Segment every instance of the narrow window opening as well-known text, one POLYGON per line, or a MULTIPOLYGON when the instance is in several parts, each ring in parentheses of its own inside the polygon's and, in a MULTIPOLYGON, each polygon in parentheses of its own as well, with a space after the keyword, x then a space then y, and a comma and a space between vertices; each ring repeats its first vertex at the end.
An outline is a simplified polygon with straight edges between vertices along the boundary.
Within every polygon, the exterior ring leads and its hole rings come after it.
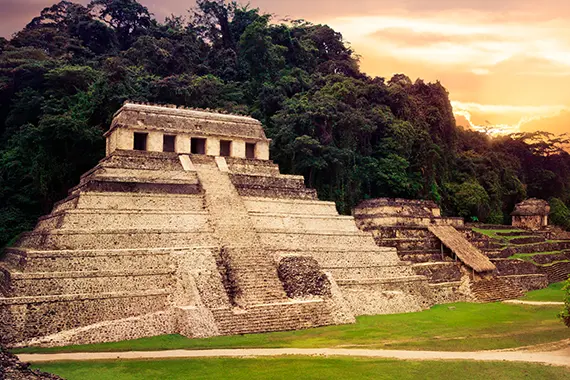
POLYGON ((231 154, 231 141, 221 140, 220 143, 220 156, 227 157, 229 157, 231 154))
POLYGON ((145 151, 147 150, 147 141, 148 135, 147 133, 143 133, 135 132, 134 135, 134 144, 133 146, 134 150, 145 151))
POLYGON ((192 138, 191 141, 191 153, 194 154, 202 154, 202 155, 206 153, 206 139, 202 138, 192 138))
POLYGON ((246 158, 249 159, 255 159, 255 152, 256 144, 254 143, 246 143, 246 158))
POLYGON ((176 136, 172 135, 164 135, 163 138, 163 151, 166 152, 175 152, 175 146, 176 136))

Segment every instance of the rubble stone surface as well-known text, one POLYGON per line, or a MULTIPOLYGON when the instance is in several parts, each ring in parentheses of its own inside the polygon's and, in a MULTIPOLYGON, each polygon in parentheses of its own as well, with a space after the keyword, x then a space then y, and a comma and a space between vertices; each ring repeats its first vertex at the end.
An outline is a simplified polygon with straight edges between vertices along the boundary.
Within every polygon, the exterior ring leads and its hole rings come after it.
POLYGON ((13 380, 63 380, 61 377, 51 374, 30 368, 30 364, 21 362, 16 355, 11 354, 0 345, 0 379, 13 380))

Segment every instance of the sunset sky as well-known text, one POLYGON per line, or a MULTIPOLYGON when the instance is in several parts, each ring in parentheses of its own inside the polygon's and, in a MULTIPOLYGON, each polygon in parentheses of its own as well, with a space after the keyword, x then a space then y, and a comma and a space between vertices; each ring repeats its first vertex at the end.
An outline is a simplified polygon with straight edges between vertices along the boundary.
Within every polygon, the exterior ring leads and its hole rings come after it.
MULTIPOLYGON (((276 21, 282 18, 302 18, 315 23, 327 24, 341 33, 361 57, 362 68, 368 75, 388 77, 395 73, 404 73, 413 79, 420 77, 427 81, 440 80, 449 91, 459 125, 481 126, 503 132, 541 130, 557 133, 570 132, 570 2, 558 0, 433 0, 402 0, 398 1, 364 0, 343 1, 339 0, 250 0, 251 5, 274 15, 276 21)), ((48 0, 0 0, 0 36, 8 37, 21 28, 44 7, 55 2, 48 0)), ((182 14, 193 5, 193 1, 165 0, 140 0, 160 19, 169 14, 182 14)))

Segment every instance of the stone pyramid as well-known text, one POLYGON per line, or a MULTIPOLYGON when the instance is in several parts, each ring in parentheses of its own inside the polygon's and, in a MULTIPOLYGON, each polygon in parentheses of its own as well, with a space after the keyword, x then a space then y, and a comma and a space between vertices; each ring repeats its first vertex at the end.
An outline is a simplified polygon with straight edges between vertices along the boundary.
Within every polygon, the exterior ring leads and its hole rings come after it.
POLYGON ((107 134, 107 156, 81 178, 80 183, 69 191, 69 196, 55 205, 51 214, 41 218, 33 231, 23 235, 0 264, 0 338, 9 346, 79 344, 130 339, 165 334, 179 334, 194 337, 277 331, 353 322, 356 315, 418 311, 433 304, 426 278, 414 274, 409 263, 400 261, 395 248, 378 248, 371 234, 359 230, 352 217, 338 215, 334 203, 318 201, 315 191, 305 187, 303 177, 280 174, 278 166, 269 161, 269 143, 259 122, 247 117, 162 106, 126 103, 117 113, 107 134))

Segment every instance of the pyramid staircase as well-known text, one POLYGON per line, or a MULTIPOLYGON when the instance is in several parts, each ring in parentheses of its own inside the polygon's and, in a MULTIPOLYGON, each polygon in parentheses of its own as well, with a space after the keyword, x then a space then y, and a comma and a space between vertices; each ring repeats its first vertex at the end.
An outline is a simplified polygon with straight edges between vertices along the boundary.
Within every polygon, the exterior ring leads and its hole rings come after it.
POLYGON ((264 162, 259 162, 259 167, 245 160, 231 158, 227 160, 231 179, 240 194, 262 245, 279 261, 279 258, 291 256, 309 256, 315 258, 323 270, 333 276, 344 298, 355 315, 408 312, 422 310, 432 305, 426 277, 415 274, 410 264, 400 260, 395 249, 378 247, 369 233, 364 233, 357 228, 353 217, 339 215, 333 202, 318 201, 314 191, 307 191, 303 177, 279 175, 277 166, 264 162))

